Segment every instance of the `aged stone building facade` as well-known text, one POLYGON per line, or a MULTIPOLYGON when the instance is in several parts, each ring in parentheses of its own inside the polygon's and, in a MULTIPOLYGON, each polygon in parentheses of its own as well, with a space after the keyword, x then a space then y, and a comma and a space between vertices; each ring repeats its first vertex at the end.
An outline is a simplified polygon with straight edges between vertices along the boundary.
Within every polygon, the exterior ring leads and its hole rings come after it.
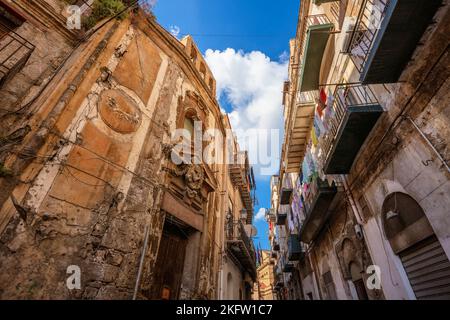
MULTIPOLYGON (((249 164, 248 155, 246 151, 241 151, 235 137, 233 137, 229 148, 226 149, 227 154, 233 158, 233 164, 228 167, 228 173, 225 177, 224 182, 224 191, 225 195, 223 212, 225 213, 224 226, 220 229, 224 231, 223 237, 222 237, 225 249, 222 257, 222 266, 220 276, 220 293, 219 298, 222 300, 251 300, 252 296, 253 283, 256 281, 256 258, 255 249, 251 237, 255 235, 252 224, 253 218, 254 193, 256 186, 252 168, 249 164)), ((232 129, 228 118, 226 115, 224 124, 226 129, 232 129)))
MULTIPOLYGON (((235 156, 239 149, 235 142, 230 150, 225 143, 215 145, 214 137, 207 141, 200 140, 198 153, 197 137, 210 130, 216 130, 225 137, 230 122, 221 112, 215 97, 215 80, 191 37, 178 40, 160 26, 151 14, 135 7, 129 7, 119 19, 106 17, 89 30, 69 30, 66 25, 66 1, 16 1, 0 1, 1 29, 0 56, 1 66, 0 99, 2 124, 0 131, 0 298, 57 299, 79 298, 92 299, 212 299, 220 297, 225 252, 232 246, 240 244, 247 235, 237 234, 232 245, 228 243, 225 234, 227 199, 237 199, 234 212, 244 228, 251 229, 253 210, 250 189, 245 192, 229 183, 232 174, 225 158, 235 156), (172 137, 177 128, 194 134, 182 158, 209 160, 175 163, 173 154, 180 137, 172 137), (71 290, 65 281, 77 267, 80 271, 81 287, 71 290), (240 220, 239 213, 246 207, 246 219, 240 220)), ((249 251, 246 263, 238 265, 244 281, 251 289, 254 266, 249 251)), ((83 15, 89 16, 90 8, 83 8, 83 15)))
POLYGON ((272 250, 277 259, 275 287, 282 299, 450 299, 450 201, 449 140, 450 134, 449 109, 449 29, 450 13, 448 1, 357 0, 325 1, 301 1, 297 34, 291 42, 291 57, 289 69, 289 81, 285 83, 284 96, 285 136, 279 175, 272 191, 272 207, 266 219, 276 226, 271 231, 272 250))
POLYGON ((274 281, 274 271, 275 259, 273 259, 270 250, 261 250, 260 260, 257 269, 257 282, 255 283, 254 294, 253 300, 276 300, 275 292, 273 287, 274 281))

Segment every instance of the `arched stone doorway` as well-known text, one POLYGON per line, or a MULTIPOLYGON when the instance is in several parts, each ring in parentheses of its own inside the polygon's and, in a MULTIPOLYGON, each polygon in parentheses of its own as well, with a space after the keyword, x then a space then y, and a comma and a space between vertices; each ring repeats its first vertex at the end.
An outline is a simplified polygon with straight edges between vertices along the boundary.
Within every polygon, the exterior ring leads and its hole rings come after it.
POLYGON ((385 199, 382 208, 382 220, 385 234, 395 254, 399 256, 413 290, 417 299, 450 299, 450 263, 423 210, 419 204, 409 195, 401 192, 395 192, 388 195, 385 199))

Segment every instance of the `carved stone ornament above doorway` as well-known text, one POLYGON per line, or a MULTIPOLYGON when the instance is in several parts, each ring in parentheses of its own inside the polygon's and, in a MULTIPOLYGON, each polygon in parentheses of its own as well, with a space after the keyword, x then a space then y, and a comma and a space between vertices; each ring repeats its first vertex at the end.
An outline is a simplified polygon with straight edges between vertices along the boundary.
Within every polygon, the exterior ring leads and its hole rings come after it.
POLYGON ((186 184, 186 195, 190 198, 194 198, 198 193, 202 186, 205 179, 205 175, 204 170, 201 165, 193 164, 182 164, 177 166, 174 170, 175 176, 183 176, 186 184))

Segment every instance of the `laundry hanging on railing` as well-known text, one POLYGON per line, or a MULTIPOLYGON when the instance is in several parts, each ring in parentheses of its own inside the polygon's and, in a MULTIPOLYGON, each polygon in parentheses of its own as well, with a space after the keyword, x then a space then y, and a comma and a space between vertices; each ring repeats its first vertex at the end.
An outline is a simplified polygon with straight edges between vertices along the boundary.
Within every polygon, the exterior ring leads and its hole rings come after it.
POLYGON ((325 129, 325 131, 327 134, 331 127, 331 121, 333 121, 335 114, 333 103, 334 103, 334 96, 330 94, 332 93, 329 90, 329 93, 327 101, 327 107, 324 112, 323 118, 322 119, 323 121, 322 122, 325 129))
POLYGON ((317 135, 316 134, 316 130, 314 126, 311 129, 311 135, 312 143, 315 145, 319 144, 318 143, 317 135))

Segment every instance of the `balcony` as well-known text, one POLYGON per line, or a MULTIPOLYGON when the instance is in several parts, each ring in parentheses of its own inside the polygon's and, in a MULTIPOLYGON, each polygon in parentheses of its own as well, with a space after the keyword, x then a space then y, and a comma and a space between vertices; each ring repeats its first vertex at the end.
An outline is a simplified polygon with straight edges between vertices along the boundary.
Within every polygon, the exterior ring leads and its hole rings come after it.
POLYGON ((294 106, 293 114, 289 130, 289 133, 286 150, 286 172, 298 172, 302 160, 306 149, 307 138, 313 124, 314 110, 318 93, 317 91, 310 91, 308 92, 298 92, 296 102, 294 106))
POLYGON ((360 74, 360 79, 363 84, 388 83, 397 82, 403 70, 410 59, 419 41, 432 19, 442 1, 438 0, 364 0, 359 13, 354 31, 351 36, 349 50, 352 59, 360 74))
POLYGON ((280 204, 282 205, 286 205, 290 203, 291 196, 293 191, 293 184, 290 176, 287 172, 283 177, 283 179, 280 192, 280 204))
POLYGON ((278 243, 274 240, 272 244, 273 251, 274 251, 276 252, 280 250, 280 247, 279 243, 278 243))
POLYGON ((313 0, 313 2, 314 4, 319 6, 324 3, 335 2, 336 2, 340 0, 313 0))
POLYGON ((267 208, 266 215, 266 219, 269 221, 274 222, 276 221, 276 217, 275 210, 272 208, 268 209, 267 208))
POLYGON ((290 205, 280 205, 277 214, 276 220, 276 224, 280 226, 283 225, 285 225, 289 211, 291 210, 290 205))
POLYGON ((309 243, 314 239, 325 223, 328 217, 330 207, 339 200, 337 196, 338 192, 338 188, 335 183, 330 185, 327 180, 323 181, 318 177, 314 178, 309 187, 308 192, 304 194, 305 200, 305 204, 306 218, 300 230, 300 240, 305 243, 309 243))
POLYGON ((301 45, 302 49, 302 66, 300 78, 300 92, 318 90, 319 86, 319 79, 323 56, 330 34, 334 27, 334 25, 325 14, 321 14, 317 15, 306 16, 306 38, 304 38, 301 45))
POLYGON ((226 241, 229 252, 231 252, 232 256, 239 262, 245 270, 247 270, 255 281, 256 275, 256 257, 254 247, 252 241, 245 231, 244 225, 240 219, 236 221, 231 219, 226 222, 226 241))
POLYGON ((35 47, 28 41, 15 32, 0 24, 0 88, 9 79, 13 77, 26 63, 31 55, 35 47))
POLYGON ((245 152, 241 152, 235 155, 234 162, 233 164, 229 165, 229 171, 232 182, 235 186, 239 189, 244 206, 247 211, 247 224, 251 224, 253 216, 253 201, 254 197, 252 194, 255 188, 255 182, 252 168, 250 166, 248 160, 248 155, 246 151, 245 152))
POLYGON ((274 282, 275 284, 274 289, 278 290, 284 287, 284 281, 283 276, 281 272, 277 272, 276 274, 275 272, 274 282))
POLYGON ((291 261, 299 261, 303 255, 304 253, 299 237, 295 234, 290 234, 288 240, 288 260, 291 261))
POLYGON ((282 272, 286 273, 290 273, 292 272, 294 268, 294 264, 293 263, 288 261, 284 256, 281 260, 282 272))
POLYGON ((341 85, 336 88, 333 107, 336 115, 329 122, 329 131, 323 143, 323 149, 325 158, 324 173, 329 174, 345 174, 349 173, 355 159, 366 139, 382 114, 383 110, 372 91, 368 86, 356 85, 341 85))

